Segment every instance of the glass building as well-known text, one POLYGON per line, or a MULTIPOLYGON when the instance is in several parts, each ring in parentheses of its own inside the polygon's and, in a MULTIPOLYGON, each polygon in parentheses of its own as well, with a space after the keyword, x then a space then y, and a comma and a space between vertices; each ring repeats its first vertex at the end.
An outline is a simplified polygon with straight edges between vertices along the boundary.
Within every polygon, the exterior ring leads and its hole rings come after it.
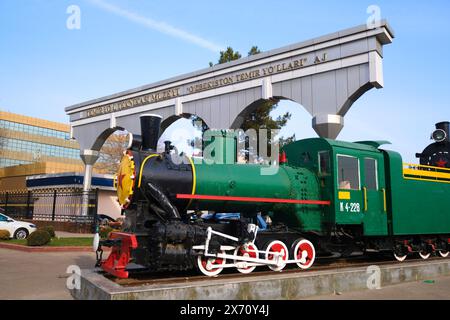
MULTIPOLYGON (((84 166, 80 156, 79 144, 76 140, 70 139, 70 125, 6 112, 0 110, 0 192, 26 190, 26 177, 63 173, 84 173, 84 166)), ((111 143, 105 143, 106 148, 100 150, 100 157, 94 168, 94 172, 100 174, 108 174, 115 173, 127 141, 126 135, 111 136, 111 143)))
POLYGON ((0 168, 30 164, 38 162, 49 162, 78 165, 81 164, 79 146, 77 142, 70 139, 70 125, 30 117, 2 111, 0 111, 0 168))

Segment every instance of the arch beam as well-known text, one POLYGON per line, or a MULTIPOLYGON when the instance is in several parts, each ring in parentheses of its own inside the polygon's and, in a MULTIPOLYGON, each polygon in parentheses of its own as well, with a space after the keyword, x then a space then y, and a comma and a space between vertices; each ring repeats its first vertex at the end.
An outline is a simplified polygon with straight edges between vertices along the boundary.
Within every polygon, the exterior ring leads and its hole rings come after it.
POLYGON ((383 21, 380 27, 374 29, 364 25, 340 31, 324 36, 215 66, 148 85, 70 106, 66 108, 73 128, 73 133, 83 149, 97 150, 100 144, 98 139, 105 130, 113 126, 125 128, 134 134, 140 134, 138 116, 149 112, 161 115, 164 120, 175 115, 185 114, 196 114, 213 128, 218 129, 230 128, 242 115, 247 107, 262 99, 279 98, 289 99, 299 103, 312 115, 312 125, 320 137, 336 138, 344 124, 344 116, 355 101, 370 88, 383 88, 383 74, 382 69, 383 47, 393 41, 394 33, 387 22, 383 21))

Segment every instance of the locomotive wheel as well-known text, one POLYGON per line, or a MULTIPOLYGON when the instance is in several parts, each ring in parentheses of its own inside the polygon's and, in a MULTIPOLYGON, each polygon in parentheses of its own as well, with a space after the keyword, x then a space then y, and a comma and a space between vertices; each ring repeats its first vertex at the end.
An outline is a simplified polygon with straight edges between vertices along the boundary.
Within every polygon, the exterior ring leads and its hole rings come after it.
POLYGON ((407 258, 407 254, 403 255, 402 254, 398 254, 394 252, 394 257, 395 257, 397 261, 402 262, 407 258))
POLYGON ((315 249, 313 244, 309 241, 305 239, 297 239, 293 244, 293 251, 294 259, 296 260, 300 260, 302 261, 296 263, 298 267, 302 269, 306 269, 310 268, 313 264, 315 260, 315 249))
POLYGON ((423 259, 425 260, 429 258, 431 254, 431 253, 428 252, 428 253, 425 251, 419 251, 419 256, 423 259))
MULTIPOLYGON (((223 268, 219 266, 226 264, 226 259, 215 257, 206 257, 203 255, 199 255, 197 259, 197 265, 199 269, 204 275, 212 277, 212 276, 216 276, 222 272, 223 268)), ((225 254, 224 250, 220 253, 225 254)))
MULTIPOLYGON (((249 243, 250 244, 243 245, 239 247, 234 251, 234 255, 239 256, 252 258, 256 258, 258 257, 257 248, 255 244, 249 243)), ((239 272, 244 274, 248 274, 255 270, 256 266, 247 266, 249 267, 241 268, 236 268, 239 272)), ((234 264, 241 263, 244 261, 238 260, 234 260, 234 264)))
MULTIPOLYGON (((288 260, 289 255, 287 247, 283 242, 278 240, 275 240, 270 242, 266 245, 265 258, 268 260, 274 260, 278 258, 272 253, 274 252, 278 252, 282 253, 281 257, 282 261, 284 261, 288 260)), ((269 268, 274 271, 281 271, 286 265, 286 263, 281 262, 276 265, 268 265, 269 268)))
POLYGON ((448 251, 441 251, 443 250, 439 251, 439 255, 444 258, 448 257, 448 256, 450 252, 448 251))

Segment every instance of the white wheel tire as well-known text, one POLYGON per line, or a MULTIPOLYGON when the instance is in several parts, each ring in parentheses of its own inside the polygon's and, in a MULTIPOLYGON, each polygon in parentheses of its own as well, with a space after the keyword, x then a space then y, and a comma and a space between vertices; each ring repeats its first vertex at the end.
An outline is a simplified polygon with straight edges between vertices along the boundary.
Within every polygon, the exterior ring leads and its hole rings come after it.
MULTIPOLYGON (((289 258, 289 252, 286 245, 281 241, 277 240, 274 240, 269 243, 266 248, 265 257, 266 259, 270 260, 269 257, 273 251, 269 250, 273 247, 275 246, 279 246, 283 247, 280 249, 284 250, 284 256, 283 260, 288 260, 289 258)), ((281 271, 286 266, 286 262, 282 264, 276 265, 268 265, 269 268, 274 271, 281 271)))
POLYGON ((305 264, 301 262, 296 263, 298 267, 305 270, 310 268, 314 263, 316 254, 315 251, 314 245, 309 241, 305 239, 302 239, 296 243, 294 250, 294 255, 293 259, 297 260, 298 258, 298 251, 299 251, 301 247, 306 247, 311 249, 309 250, 313 252, 307 252, 307 250, 303 250, 302 253, 302 258, 307 259, 305 258, 309 258, 309 263, 305 264), (306 252, 306 257, 305 255, 306 252))
POLYGON ((431 256, 431 253, 427 253, 425 254, 419 251, 419 255, 422 259, 426 260, 427 259, 431 256))
MULTIPOLYGON (((240 273, 247 274, 251 273, 252 272, 256 269, 256 266, 250 266, 252 267, 242 268, 237 268, 237 269, 240 273)), ((250 249, 257 251, 257 248, 255 244, 251 244, 247 245, 252 248, 250 249)), ((241 247, 235 248, 234 255, 239 255, 240 252, 239 251, 241 247)), ((251 257, 249 253, 246 252, 243 256, 251 257)), ((235 265, 236 264, 243 261, 239 260, 234 260, 235 265)), ((256 255, 252 258, 256 258, 258 257, 258 253, 256 252, 253 254, 256 255)))
MULTIPOLYGON (((223 268, 221 267, 209 268, 207 264, 215 262, 217 259, 221 259, 220 265, 224 265, 226 263, 226 259, 222 258, 210 257, 206 257, 200 254, 197 258, 197 265, 200 271, 205 275, 211 277, 216 276, 222 272, 223 268), (206 265, 204 265, 205 261, 206 259, 206 265)), ((224 251, 220 253, 224 254, 224 251)))
POLYGON ((450 252, 450 251, 439 251, 439 255, 444 258, 448 257, 450 252))
POLYGON ((407 258, 407 255, 402 256, 398 256, 395 252, 394 254, 394 258, 395 257, 397 261, 402 262, 407 258))

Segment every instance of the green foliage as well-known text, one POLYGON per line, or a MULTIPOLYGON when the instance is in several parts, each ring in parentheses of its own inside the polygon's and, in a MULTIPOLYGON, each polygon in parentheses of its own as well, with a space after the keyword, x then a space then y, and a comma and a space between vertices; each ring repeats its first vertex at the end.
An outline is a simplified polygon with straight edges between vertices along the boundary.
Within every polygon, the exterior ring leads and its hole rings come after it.
POLYGON ((55 238, 56 236, 55 231, 53 226, 49 225, 49 226, 42 227, 41 230, 44 230, 48 232, 51 237, 51 238, 55 238))
MULTIPOLYGON (((228 48, 224 51, 220 51, 220 56, 217 64, 221 64, 235 60, 237 60, 241 58, 242 57, 240 53, 238 51, 234 51, 231 47, 226 47, 228 48)), ((210 62, 209 62, 209 66, 212 67, 214 63, 210 62)))
POLYGON ((234 51, 231 47, 226 47, 228 48, 224 51, 221 51, 220 53, 220 57, 218 63, 220 64, 236 60, 240 59, 242 57, 240 53, 238 51, 234 51))
POLYGON ((284 147, 286 145, 296 141, 296 139, 295 132, 291 137, 283 138, 285 137, 280 137, 279 142, 280 148, 284 147))
POLYGON ((257 46, 252 46, 249 52, 248 51, 248 56, 256 55, 257 54, 261 53, 261 52, 257 46))
POLYGON ((277 106, 278 100, 267 100, 260 103, 255 109, 250 111, 250 112, 245 119, 241 127, 244 131, 251 129, 255 129, 257 132, 260 128, 264 128, 268 130, 276 129, 280 129, 286 125, 287 121, 291 118, 291 115, 288 111, 284 114, 279 116, 275 119, 271 118, 270 114, 277 106))
POLYGON ((42 246, 47 244, 50 242, 51 238, 50 233, 45 230, 39 229, 32 233, 31 233, 27 239, 27 245, 30 246, 42 246))
POLYGON ((7 230, 0 230, 0 240, 9 240, 11 235, 10 236, 10 232, 7 230))
POLYGON ((99 234, 101 239, 107 239, 109 235, 109 233, 113 231, 114 229, 108 226, 104 226, 100 228, 99 234))
MULTIPOLYGON (((262 101, 255 106, 250 112, 245 115, 241 128, 245 131, 252 129, 256 130, 256 132, 263 128, 269 130, 278 130, 284 127, 291 118, 291 113, 287 112, 285 114, 278 116, 275 120, 270 116, 271 112, 275 110, 278 105, 279 100, 272 99, 268 100, 262 101)), ((221 51, 218 64, 220 64, 239 59, 241 55, 238 51, 234 51, 230 46, 225 51, 221 51)), ((286 144, 295 141, 295 134, 289 137, 281 137, 279 142, 281 147, 286 144)), ((252 46, 248 53, 248 57, 262 52, 257 46, 252 46)), ((254 153, 258 150, 249 150, 250 153, 254 153)), ((209 62, 210 66, 213 66, 213 62, 209 62)), ((240 150, 241 153, 244 150, 240 150)))

